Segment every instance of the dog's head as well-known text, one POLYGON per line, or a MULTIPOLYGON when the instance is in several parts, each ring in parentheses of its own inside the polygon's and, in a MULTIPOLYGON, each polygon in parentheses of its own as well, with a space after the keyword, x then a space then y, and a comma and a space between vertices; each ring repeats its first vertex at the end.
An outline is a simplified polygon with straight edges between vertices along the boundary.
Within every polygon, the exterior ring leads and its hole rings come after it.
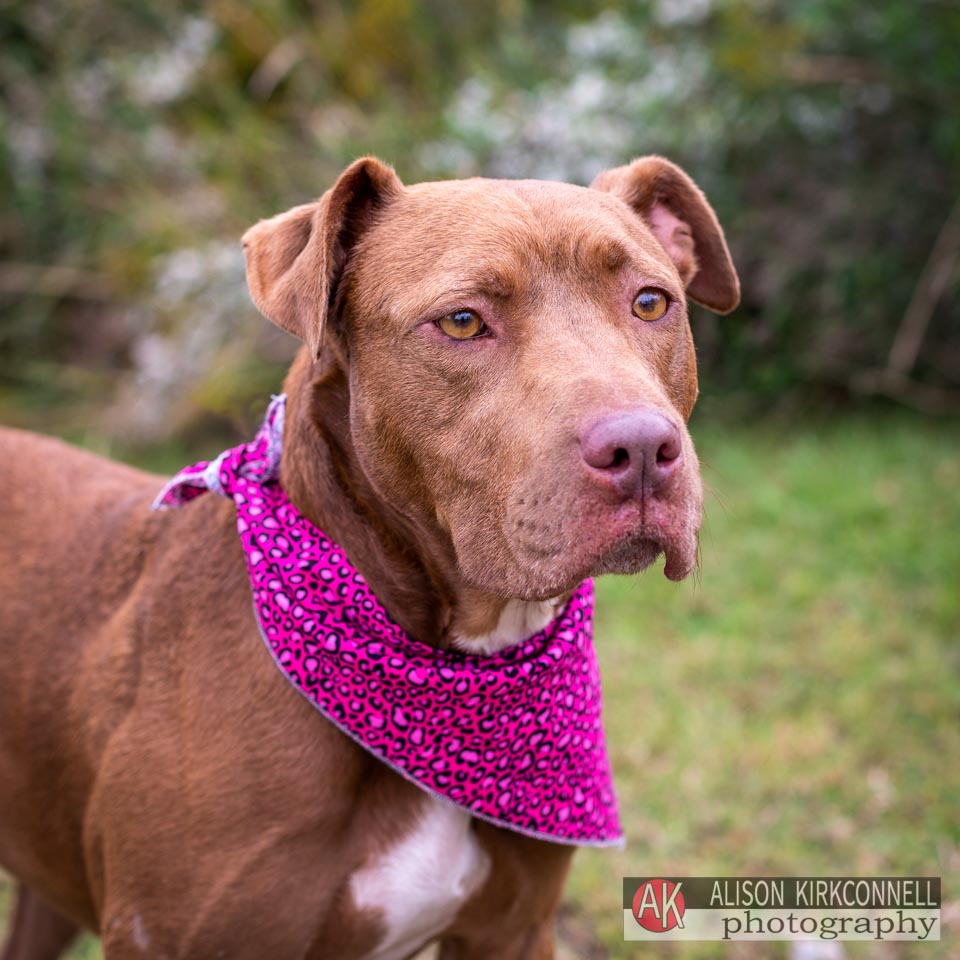
POLYGON ((695 567, 702 498, 697 458, 685 424, 697 397, 696 362, 686 309, 686 297, 722 313, 738 304, 738 281, 718 222, 702 193, 682 170, 660 157, 651 157, 602 173, 589 188, 538 181, 465 180, 403 186, 393 171, 374 159, 357 160, 321 199, 255 225, 244 237, 250 294, 266 317, 303 339, 314 356, 329 348, 349 383, 351 437, 357 458, 378 496, 402 515, 447 540, 467 583, 502 596, 538 599, 559 595, 590 574, 638 572, 664 552, 666 576, 681 580, 695 567))

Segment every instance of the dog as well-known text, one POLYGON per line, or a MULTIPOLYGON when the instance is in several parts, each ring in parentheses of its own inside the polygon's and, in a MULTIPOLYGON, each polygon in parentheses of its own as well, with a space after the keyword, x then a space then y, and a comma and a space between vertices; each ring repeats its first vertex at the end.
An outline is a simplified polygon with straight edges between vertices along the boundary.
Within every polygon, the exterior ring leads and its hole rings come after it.
MULTIPOLYGON (((601 173, 590 187, 538 181, 470 180, 403 185, 393 170, 372 157, 354 161, 320 199, 258 223, 243 238, 250 294, 263 315, 304 342, 286 378, 280 484, 298 511, 341 546, 400 629, 424 645, 477 657, 497 656, 548 625, 585 577, 641 572, 663 554, 665 576, 680 581, 696 567, 702 498, 698 462, 686 425, 699 390, 686 298, 724 314, 739 303, 739 283, 720 225, 702 192, 679 167, 655 155, 601 173)), ((106 958, 402 960, 434 941, 443 960, 552 958, 554 918, 574 848, 497 826, 427 792, 372 756, 285 685, 260 642, 232 503, 212 495, 168 513, 148 509, 165 480, 28 432, 0 430, 0 489, 6 499, 0 553, 0 861, 20 882, 5 960, 55 960, 81 927, 99 933, 106 958)))

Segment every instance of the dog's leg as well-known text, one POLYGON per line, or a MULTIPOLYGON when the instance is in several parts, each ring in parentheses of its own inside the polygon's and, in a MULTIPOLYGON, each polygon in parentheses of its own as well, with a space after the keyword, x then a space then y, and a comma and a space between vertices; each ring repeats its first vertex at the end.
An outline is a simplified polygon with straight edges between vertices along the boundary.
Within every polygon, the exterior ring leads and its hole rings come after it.
POLYGON ((462 938, 446 938, 441 940, 437 960, 554 960, 555 955, 552 924, 537 925, 516 938, 512 937, 507 941, 497 939, 495 935, 478 939, 462 938))
POLYGON ((11 930, 0 960, 57 960, 79 931, 78 926, 58 913, 33 891, 21 883, 19 890, 11 930))

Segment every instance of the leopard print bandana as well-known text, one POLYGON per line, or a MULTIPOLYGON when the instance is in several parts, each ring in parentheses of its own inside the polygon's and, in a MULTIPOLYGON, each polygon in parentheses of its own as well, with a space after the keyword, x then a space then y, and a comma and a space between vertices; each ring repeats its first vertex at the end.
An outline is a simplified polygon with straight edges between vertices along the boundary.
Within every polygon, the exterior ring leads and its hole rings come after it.
POLYGON ((297 512, 278 481, 285 397, 275 397, 255 441, 224 451, 217 459, 185 468, 168 482, 155 500, 154 509, 177 508, 209 490, 233 499, 260 631, 281 673, 330 721, 369 752, 424 789, 498 825, 545 840, 582 845, 620 845, 622 836, 601 718, 601 684, 592 638, 593 588, 589 579, 579 586, 560 615, 539 634, 490 656, 435 649, 408 636, 390 617, 339 546, 297 512))

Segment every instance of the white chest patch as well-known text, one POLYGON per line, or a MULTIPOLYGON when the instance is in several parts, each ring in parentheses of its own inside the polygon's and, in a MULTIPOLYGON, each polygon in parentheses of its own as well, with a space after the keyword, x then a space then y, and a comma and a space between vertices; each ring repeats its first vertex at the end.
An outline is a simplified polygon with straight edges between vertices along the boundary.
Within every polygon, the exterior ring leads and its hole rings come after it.
POLYGON ((376 860, 352 875, 349 885, 357 908, 380 911, 386 927, 386 936, 365 960, 402 960, 448 926, 464 903, 480 888, 490 869, 489 857, 479 844, 470 828, 471 815, 452 804, 431 796, 424 805, 417 826, 376 860))
POLYGON ((502 610, 496 626, 490 633, 478 636, 456 636, 452 644, 458 649, 471 654, 480 655, 490 655, 496 653, 532 636, 544 628, 556 617, 561 605, 560 598, 543 601, 527 601, 516 599, 508 600, 502 610))

